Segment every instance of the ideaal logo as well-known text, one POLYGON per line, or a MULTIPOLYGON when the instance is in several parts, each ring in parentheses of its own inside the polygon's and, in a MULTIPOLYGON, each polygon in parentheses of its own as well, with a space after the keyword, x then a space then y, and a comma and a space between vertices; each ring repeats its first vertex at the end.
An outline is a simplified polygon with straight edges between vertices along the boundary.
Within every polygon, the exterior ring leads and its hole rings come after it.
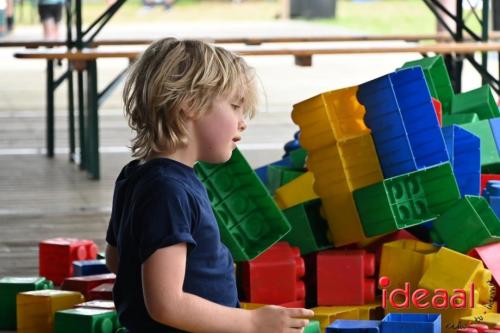
POLYGON ((448 309, 446 308, 460 309, 473 308, 475 303, 474 300, 474 284, 471 284, 469 296, 468 298, 465 289, 453 289, 453 294, 449 295, 448 291, 444 289, 436 289, 432 292, 428 290, 419 288, 413 291, 412 292, 410 283, 406 282, 403 288, 396 288, 388 293, 387 289, 390 285, 391 281, 388 277, 382 276, 379 280, 379 285, 382 289, 382 307, 386 309, 388 300, 392 308, 399 309, 410 308, 410 302, 415 307, 421 309, 426 309, 431 307, 435 309, 448 309))

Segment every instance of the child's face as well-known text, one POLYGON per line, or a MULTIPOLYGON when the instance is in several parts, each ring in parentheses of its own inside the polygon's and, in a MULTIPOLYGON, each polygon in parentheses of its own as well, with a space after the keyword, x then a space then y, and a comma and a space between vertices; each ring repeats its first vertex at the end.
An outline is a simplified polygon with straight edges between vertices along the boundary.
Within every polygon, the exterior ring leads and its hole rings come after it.
POLYGON ((219 97, 215 98, 210 110, 194 121, 194 126, 196 134, 199 160, 211 163, 223 163, 230 159, 232 152, 236 146, 236 142, 241 139, 241 134, 247 127, 243 114, 243 98, 219 97))

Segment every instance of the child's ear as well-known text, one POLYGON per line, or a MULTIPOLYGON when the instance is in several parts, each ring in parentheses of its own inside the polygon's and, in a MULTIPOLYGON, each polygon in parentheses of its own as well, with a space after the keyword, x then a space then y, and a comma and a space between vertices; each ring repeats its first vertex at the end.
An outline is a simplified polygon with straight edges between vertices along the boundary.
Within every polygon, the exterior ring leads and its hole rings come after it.
POLYGON ((196 115, 192 107, 191 108, 187 102, 182 102, 180 105, 180 111, 183 116, 188 119, 194 119, 196 115))

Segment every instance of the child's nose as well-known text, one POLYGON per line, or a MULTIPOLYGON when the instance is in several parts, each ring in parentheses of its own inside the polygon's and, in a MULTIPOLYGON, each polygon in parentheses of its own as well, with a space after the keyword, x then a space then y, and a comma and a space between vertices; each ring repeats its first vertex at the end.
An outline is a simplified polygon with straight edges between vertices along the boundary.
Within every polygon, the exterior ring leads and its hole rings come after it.
POLYGON ((240 120, 238 126, 239 131, 242 132, 247 128, 247 124, 245 120, 240 120))

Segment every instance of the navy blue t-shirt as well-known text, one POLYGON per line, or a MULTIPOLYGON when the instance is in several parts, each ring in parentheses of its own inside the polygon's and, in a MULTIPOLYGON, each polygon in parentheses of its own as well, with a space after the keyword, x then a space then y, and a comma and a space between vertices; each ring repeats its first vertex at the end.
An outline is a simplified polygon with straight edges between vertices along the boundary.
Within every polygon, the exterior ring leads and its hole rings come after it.
POLYGON ((183 332, 156 322, 149 315, 144 304, 141 273, 141 265, 158 249, 184 242, 188 247, 184 285, 183 290, 219 304, 232 307, 239 306, 235 279, 233 272, 233 259, 227 247, 221 243, 219 231, 206 190, 195 174, 192 168, 176 161, 164 158, 157 158, 142 164, 137 160, 131 162, 123 168, 115 184, 112 213, 105 240, 111 245, 117 247, 119 256, 119 266, 113 292, 114 300, 121 324, 134 333, 183 332))

